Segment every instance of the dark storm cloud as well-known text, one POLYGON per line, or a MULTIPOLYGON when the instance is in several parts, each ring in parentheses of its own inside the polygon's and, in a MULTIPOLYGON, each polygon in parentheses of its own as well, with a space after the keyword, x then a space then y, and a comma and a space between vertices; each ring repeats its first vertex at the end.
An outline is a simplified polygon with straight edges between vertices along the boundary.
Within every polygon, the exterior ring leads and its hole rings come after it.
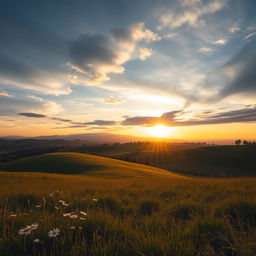
POLYGON ((28 113, 18 113, 18 115, 28 117, 40 118, 44 118, 48 116, 45 115, 36 113, 30 113, 32 112, 28 113))
POLYGON ((165 113, 160 117, 129 117, 120 123, 123 125, 147 125, 149 126, 159 124, 163 124, 169 126, 191 126, 196 125, 219 124, 229 123, 244 122, 256 122, 256 105, 251 105, 237 110, 227 111, 210 111, 202 112, 196 115, 192 118, 184 120, 181 119, 183 114, 187 113, 183 111, 173 111, 165 113))

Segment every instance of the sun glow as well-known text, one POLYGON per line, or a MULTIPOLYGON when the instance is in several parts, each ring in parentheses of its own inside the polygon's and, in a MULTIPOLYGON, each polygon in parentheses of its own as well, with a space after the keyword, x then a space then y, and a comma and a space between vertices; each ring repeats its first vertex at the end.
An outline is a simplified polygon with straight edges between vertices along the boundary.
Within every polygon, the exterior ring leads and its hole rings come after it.
POLYGON ((157 125, 155 126, 146 128, 148 129, 148 131, 149 135, 154 137, 165 138, 171 135, 172 128, 170 127, 169 127, 162 125, 157 125))

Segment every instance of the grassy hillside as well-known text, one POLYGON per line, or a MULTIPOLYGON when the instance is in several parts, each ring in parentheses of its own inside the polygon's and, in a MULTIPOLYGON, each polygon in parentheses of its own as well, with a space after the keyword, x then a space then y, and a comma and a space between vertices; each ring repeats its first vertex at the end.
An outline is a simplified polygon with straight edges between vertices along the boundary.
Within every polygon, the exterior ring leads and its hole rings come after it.
POLYGON ((256 176, 256 167, 255 163, 256 155, 256 145, 249 145, 247 146, 214 146, 191 148, 188 149, 172 150, 165 149, 161 151, 152 152, 148 151, 132 152, 128 152, 110 155, 113 157, 124 160, 148 164, 154 166, 174 171, 190 174, 214 177, 233 177, 256 176))
POLYGON ((203 255, 216 256, 256 256, 256 250, 256 198, 256 179, 206 179, 182 178, 178 176, 166 175, 146 176, 134 178, 118 179, 112 176, 108 179, 101 176, 71 175, 40 173, 0 172, 0 255, 7 256, 29 255, 38 256, 113 256, 199 256, 203 255), (18 234, 27 225, 35 224, 39 225, 27 235, 18 234), (55 237, 49 237, 48 231, 58 228, 61 232, 55 237))
POLYGON ((98 175, 110 177, 130 177, 158 175, 171 175, 171 173, 165 170, 139 164, 122 161, 114 159, 107 158, 99 156, 77 153, 51 153, 49 154, 45 154, 23 159, 10 162, 4 164, 0 164, 0 170, 8 171, 21 172, 41 172, 61 174, 75 174, 98 175))

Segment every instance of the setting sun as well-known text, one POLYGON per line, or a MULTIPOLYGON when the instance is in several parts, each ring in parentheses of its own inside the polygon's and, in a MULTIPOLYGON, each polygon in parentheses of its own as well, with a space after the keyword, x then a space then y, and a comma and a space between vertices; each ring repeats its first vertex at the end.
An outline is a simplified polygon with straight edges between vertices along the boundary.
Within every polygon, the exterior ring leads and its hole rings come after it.
POLYGON ((170 136, 172 127, 168 127, 163 125, 155 125, 157 126, 149 127, 148 126, 148 131, 149 135, 155 137, 164 138, 170 136))

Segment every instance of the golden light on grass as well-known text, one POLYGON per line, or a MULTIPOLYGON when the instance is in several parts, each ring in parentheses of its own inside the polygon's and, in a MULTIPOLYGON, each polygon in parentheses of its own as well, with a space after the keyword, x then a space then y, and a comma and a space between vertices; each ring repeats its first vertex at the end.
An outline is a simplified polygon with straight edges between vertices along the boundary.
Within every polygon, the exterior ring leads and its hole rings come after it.
POLYGON ((147 126, 147 131, 150 136, 155 137, 161 138, 165 138, 169 137, 172 133, 172 127, 170 127, 162 125, 154 125, 156 126, 148 127, 147 126))

